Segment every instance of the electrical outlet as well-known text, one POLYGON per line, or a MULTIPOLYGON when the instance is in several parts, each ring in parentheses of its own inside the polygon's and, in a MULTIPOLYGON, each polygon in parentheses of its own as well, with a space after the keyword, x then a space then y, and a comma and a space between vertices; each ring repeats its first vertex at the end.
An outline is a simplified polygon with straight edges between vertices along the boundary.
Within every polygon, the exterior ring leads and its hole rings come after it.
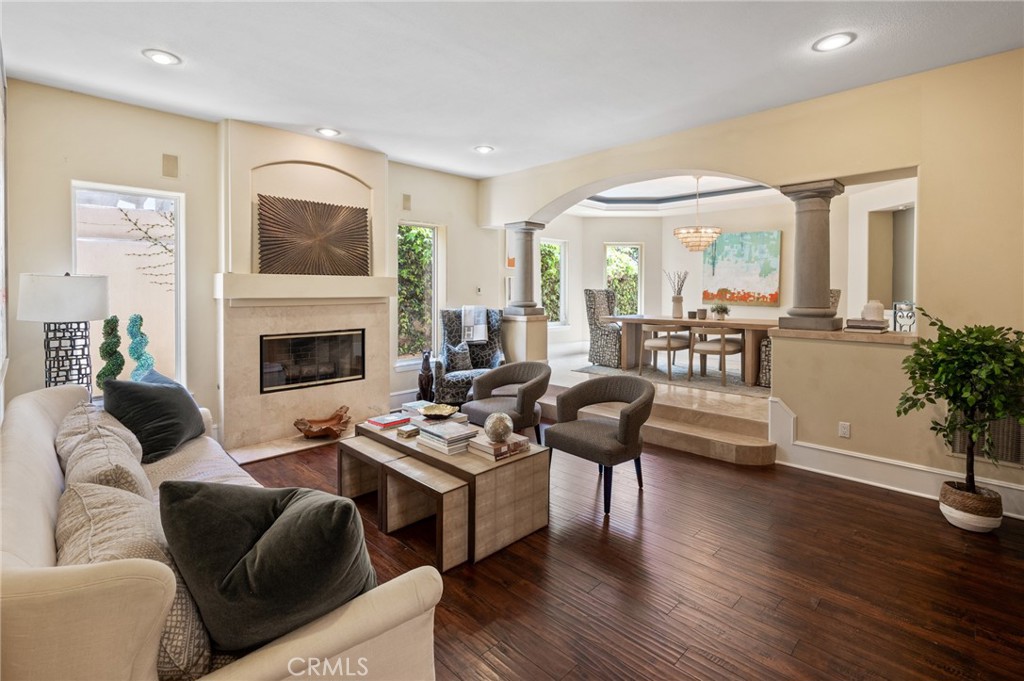
POLYGON ((842 422, 842 421, 838 423, 838 436, 841 438, 851 438, 851 427, 849 422, 842 422))

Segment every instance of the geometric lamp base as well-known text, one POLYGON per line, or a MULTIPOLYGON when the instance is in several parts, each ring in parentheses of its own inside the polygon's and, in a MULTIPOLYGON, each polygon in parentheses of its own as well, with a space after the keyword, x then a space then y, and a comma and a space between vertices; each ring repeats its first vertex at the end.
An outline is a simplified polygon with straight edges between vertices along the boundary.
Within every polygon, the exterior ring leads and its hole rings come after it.
POLYGON ((84 384, 92 396, 90 343, 89 342, 89 321, 82 322, 44 322, 44 375, 46 387, 71 383, 84 384))

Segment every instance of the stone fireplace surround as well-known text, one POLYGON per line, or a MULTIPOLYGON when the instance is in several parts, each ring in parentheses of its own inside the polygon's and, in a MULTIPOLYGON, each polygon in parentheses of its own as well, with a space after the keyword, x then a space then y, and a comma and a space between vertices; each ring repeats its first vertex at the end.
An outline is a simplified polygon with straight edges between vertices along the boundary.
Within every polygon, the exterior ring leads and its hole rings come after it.
POLYGON ((395 279, 384 277, 315 277, 284 275, 239 275, 219 274, 215 286, 221 313, 222 333, 220 370, 221 442, 227 450, 298 435, 292 421, 300 417, 323 418, 342 405, 348 405, 353 424, 373 415, 387 412, 389 404, 389 308, 387 294, 394 295, 395 279), (260 390, 260 336, 265 334, 310 333, 334 328, 365 329, 365 379, 262 394, 260 390), (312 296, 298 297, 301 290, 316 291, 312 296))
POLYGON ((382 153, 235 120, 223 120, 218 126, 222 186, 221 271, 214 275, 214 296, 217 302, 218 344, 218 400, 221 442, 227 450, 298 436, 292 422, 299 417, 322 418, 347 404, 354 424, 388 410, 390 383, 390 328, 389 299, 397 295, 397 277, 389 276, 366 277, 269 274, 258 273, 258 244, 257 207, 259 193, 298 199, 368 208, 373 231, 370 271, 378 275, 392 272, 387 249, 387 157, 382 153), (267 334, 365 328, 365 379, 260 395, 259 335, 267 334))

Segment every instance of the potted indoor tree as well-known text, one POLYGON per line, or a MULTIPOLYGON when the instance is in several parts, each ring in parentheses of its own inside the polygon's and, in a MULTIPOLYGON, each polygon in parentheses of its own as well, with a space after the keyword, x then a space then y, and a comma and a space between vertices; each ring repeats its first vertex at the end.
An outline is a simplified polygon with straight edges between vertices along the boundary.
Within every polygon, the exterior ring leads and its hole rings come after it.
POLYGON ((919 311, 937 331, 936 339, 918 339, 902 364, 911 384, 900 396, 897 411, 898 417, 922 409, 929 404, 946 403, 945 417, 931 421, 931 429, 952 449, 955 435, 962 433, 966 440, 966 474, 963 482, 944 481, 940 493, 940 509, 951 524, 972 531, 983 532, 998 528, 1002 517, 1002 507, 1000 495, 993 490, 976 485, 974 470, 975 455, 980 452, 995 462, 990 429, 993 421, 1011 417, 1024 425, 1024 332, 1005 327, 969 326, 953 329, 918 307, 919 311))

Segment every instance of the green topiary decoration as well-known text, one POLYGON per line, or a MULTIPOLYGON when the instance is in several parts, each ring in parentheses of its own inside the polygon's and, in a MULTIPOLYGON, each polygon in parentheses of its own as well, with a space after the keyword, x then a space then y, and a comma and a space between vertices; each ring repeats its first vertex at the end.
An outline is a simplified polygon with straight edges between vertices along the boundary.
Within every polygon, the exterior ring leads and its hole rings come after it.
POLYGON ((127 327, 127 332, 131 340, 129 347, 129 356, 138 363, 131 373, 131 380, 138 381, 154 367, 154 359, 146 350, 148 343, 148 337, 141 329, 143 321, 142 315, 136 313, 130 316, 127 327))
POLYGON ((96 376, 97 387, 101 390, 108 379, 117 379, 124 367, 125 362, 123 354, 119 350, 121 342, 121 337, 118 332, 119 320, 115 314, 104 320, 102 330, 104 340, 99 347, 99 357, 106 362, 96 376))

